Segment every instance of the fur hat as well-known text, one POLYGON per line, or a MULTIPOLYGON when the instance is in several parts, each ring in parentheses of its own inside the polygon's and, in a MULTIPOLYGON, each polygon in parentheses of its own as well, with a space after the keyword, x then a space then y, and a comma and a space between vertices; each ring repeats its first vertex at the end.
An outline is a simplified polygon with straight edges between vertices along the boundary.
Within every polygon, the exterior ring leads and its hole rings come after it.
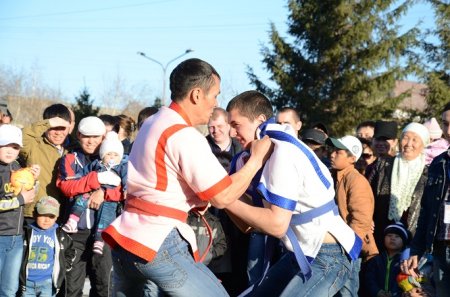
POLYGON ((432 118, 426 121, 423 125, 428 129, 430 136, 431 139, 438 139, 442 137, 443 132, 439 124, 436 119, 437 118, 432 117, 432 118))
POLYGON ((123 145, 121 141, 120 141, 117 133, 113 131, 111 131, 106 134, 105 140, 102 143, 100 148, 100 152, 99 153, 102 160, 106 153, 111 152, 116 152, 120 157, 120 159, 122 159, 124 151, 123 145))

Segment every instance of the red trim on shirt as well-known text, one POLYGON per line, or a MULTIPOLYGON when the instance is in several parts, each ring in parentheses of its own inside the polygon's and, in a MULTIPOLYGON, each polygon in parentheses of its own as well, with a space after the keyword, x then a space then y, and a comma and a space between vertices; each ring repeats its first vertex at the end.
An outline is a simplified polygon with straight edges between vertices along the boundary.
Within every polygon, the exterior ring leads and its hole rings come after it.
POLYGON ((169 109, 170 108, 178 113, 185 121, 189 126, 193 126, 192 125, 189 118, 185 112, 182 108, 181 106, 174 102, 173 102, 169 105, 169 109))
POLYGON ((153 203, 139 198, 131 195, 129 195, 126 201, 125 210, 129 212, 141 214, 145 215, 162 216, 171 218, 176 219, 183 222, 187 221, 188 214, 181 210, 166 206, 153 203))
POLYGON ((198 250, 193 253, 193 257, 195 262, 200 262, 199 250, 198 252, 198 250))
POLYGON ((155 160, 155 164, 157 180, 155 189, 161 191, 166 191, 168 182, 166 164, 165 160, 166 150, 165 152, 167 141, 173 134, 182 129, 189 126, 182 124, 177 124, 172 126, 171 126, 164 131, 159 138, 158 143, 156 147, 155 160))
POLYGON ((102 233, 102 237, 107 244, 113 249, 119 245, 126 250, 139 257, 149 262, 151 262, 156 256, 157 252, 134 240, 126 237, 120 234, 114 227, 115 226, 109 225, 102 233))
POLYGON ((227 175, 221 180, 211 187, 206 190, 202 192, 197 193, 197 195, 201 200, 206 201, 207 201, 214 197, 214 196, 222 191, 231 185, 232 181, 230 176, 227 175))

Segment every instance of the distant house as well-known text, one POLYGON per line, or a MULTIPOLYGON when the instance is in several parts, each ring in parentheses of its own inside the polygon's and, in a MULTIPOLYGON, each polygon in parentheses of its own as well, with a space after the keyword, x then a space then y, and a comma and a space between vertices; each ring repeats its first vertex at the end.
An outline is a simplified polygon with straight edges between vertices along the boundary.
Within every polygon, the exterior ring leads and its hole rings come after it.
POLYGON ((426 95, 427 85, 425 84, 409 81, 397 81, 394 91, 394 95, 396 96, 400 94, 408 91, 411 95, 407 97, 399 104, 398 108, 401 110, 413 110, 424 111, 426 107, 426 102, 425 97, 426 95))

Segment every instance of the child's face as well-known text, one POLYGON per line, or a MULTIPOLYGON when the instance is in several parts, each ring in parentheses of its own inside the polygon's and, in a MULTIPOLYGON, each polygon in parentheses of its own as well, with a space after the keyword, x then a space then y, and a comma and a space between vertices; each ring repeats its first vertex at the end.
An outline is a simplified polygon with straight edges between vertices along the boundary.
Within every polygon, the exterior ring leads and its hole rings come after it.
POLYGON ((53 226, 55 223, 57 219, 57 218, 55 215, 51 214, 38 214, 36 218, 36 223, 41 229, 46 230, 53 226))
POLYGON ((389 233, 385 235, 384 240, 384 244, 387 250, 398 251, 402 250, 403 246, 403 242, 401 237, 398 235, 393 233, 389 233))
POLYGON ((104 156, 102 160, 103 163, 106 164, 112 164, 116 165, 120 163, 121 159, 118 153, 114 152, 107 152, 104 156))
POLYGON ((338 170, 342 170, 354 164, 355 158, 356 157, 350 156, 349 156, 346 150, 334 149, 333 150, 330 156, 331 166, 334 169, 338 170))
POLYGON ((9 164, 17 159, 18 155, 19 155, 20 147, 18 144, 7 144, 9 145, 1 146, 0 147, 0 161, 6 164, 9 164))
POLYGON ((256 139, 256 131, 258 127, 263 121, 258 119, 255 119, 252 121, 248 118, 240 114, 240 112, 236 109, 234 109, 229 112, 229 122, 231 126, 235 129, 236 133, 236 138, 240 143, 243 148, 249 149, 252 141, 256 139))

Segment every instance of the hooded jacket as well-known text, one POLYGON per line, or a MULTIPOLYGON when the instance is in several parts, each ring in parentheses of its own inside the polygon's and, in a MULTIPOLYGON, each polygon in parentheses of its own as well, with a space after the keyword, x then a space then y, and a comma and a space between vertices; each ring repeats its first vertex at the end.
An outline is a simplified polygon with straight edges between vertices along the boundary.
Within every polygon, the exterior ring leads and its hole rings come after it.
MULTIPOLYGON (((76 250, 72 247, 73 245, 71 237, 58 226, 55 230, 55 257, 52 275, 52 283, 58 293, 65 278, 66 271, 70 271, 76 256, 76 250)), ((27 269, 28 259, 31 249, 31 237, 33 233, 33 227, 28 225, 24 228, 25 230, 23 256, 23 258, 20 275, 19 292, 23 294, 26 290, 27 269)))
POLYGON ((24 198, 20 193, 16 196, 14 195, 10 180, 11 172, 21 168, 18 162, 14 161, 14 162, 7 164, 0 162, 0 232, 0 236, 4 236, 19 235, 23 234, 24 208, 24 198))

